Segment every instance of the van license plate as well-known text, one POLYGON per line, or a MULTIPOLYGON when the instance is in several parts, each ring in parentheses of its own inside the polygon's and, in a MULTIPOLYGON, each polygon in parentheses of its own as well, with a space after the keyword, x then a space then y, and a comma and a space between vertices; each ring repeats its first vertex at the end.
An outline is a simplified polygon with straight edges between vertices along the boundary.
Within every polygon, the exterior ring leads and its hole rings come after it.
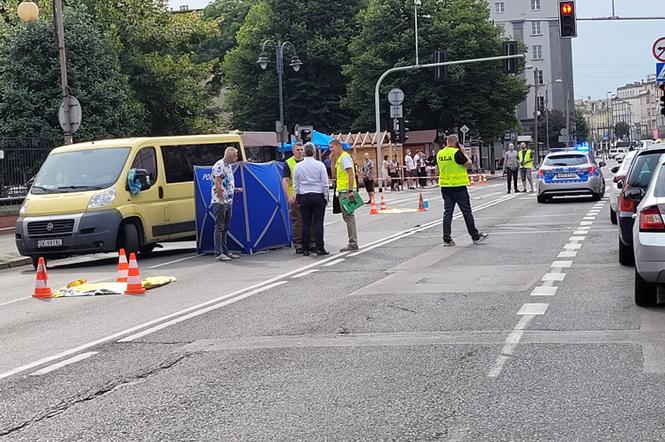
POLYGON ((63 244, 63 240, 61 239, 50 239, 48 240, 38 240, 37 243, 37 248, 55 247, 62 246, 63 244))

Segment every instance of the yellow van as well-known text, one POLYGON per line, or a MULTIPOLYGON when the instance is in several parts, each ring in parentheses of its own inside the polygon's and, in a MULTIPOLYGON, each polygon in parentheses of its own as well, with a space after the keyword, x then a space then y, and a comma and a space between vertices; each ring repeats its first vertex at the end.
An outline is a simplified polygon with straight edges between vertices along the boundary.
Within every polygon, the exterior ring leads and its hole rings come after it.
POLYGON ((17 248, 22 255, 31 257, 35 266, 39 257, 54 259, 75 255, 116 251, 122 247, 128 252, 150 253, 161 242, 195 238, 195 222, 193 165, 210 166, 223 157, 226 147, 238 148, 240 160, 246 160, 241 137, 237 134, 216 135, 179 136, 104 140, 58 147, 51 152, 38 173, 19 213, 15 231, 17 248))

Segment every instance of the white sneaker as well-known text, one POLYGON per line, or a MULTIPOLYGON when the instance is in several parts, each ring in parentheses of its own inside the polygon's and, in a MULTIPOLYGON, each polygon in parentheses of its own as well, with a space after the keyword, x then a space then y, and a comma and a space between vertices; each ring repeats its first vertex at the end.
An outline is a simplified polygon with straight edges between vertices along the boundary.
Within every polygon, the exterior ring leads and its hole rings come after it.
POLYGON ((226 253, 227 256, 233 259, 239 259, 240 257, 239 255, 232 253, 226 253))
POLYGON ((228 256, 227 255, 222 253, 215 258, 219 261, 230 261, 232 258, 228 256))
POLYGON ((488 236, 486 233, 479 232, 478 236, 477 238, 473 240, 473 244, 477 244, 476 245, 484 241, 488 236))

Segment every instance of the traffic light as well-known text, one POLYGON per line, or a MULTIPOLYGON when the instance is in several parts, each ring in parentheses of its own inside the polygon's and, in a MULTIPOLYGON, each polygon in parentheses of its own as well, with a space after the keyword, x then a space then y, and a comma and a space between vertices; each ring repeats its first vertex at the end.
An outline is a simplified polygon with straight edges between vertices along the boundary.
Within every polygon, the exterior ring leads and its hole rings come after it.
POLYGON ((405 125, 406 121, 402 118, 397 118, 393 120, 393 129, 392 136, 393 140, 397 143, 405 143, 408 138, 407 133, 408 129, 405 125))
MULTIPOLYGON (((434 68, 434 80, 438 82, 442 82, 448 80, 448 66, 440 66, 434 68)), ((440 48, 436 50, 435 49, 433 57, 434 63, 442 63, 448 61, 448 56, 447 49, 442 49, 440 48)))
MULTIPOLYGON (((511 59, 507 59, 503 61, 503 65, 504 71, 509 74, 517 74, 519 66, 517 57, 511 59)), ((502 44, 502 48, 504 56, 513 55, 517 55, 518 45, 516 41, 504 41, 502 44)))
POLYGON ((665 84, 660 84, 659 87, 663 93, 663 94, 660 99, 660 104, 661 108, 660 113, 665 116, 665 84))
POLYGON ((313 131, 314 130, 312 125, 296 125, 296 136, 297 140, 304 144, 312 141, 313 131))
POLYGON ((559 14, 560 36, 562 38, 571 38, 577 36, 576 15, 575 2, 569 0, 567 1, 559 1, 559 14))

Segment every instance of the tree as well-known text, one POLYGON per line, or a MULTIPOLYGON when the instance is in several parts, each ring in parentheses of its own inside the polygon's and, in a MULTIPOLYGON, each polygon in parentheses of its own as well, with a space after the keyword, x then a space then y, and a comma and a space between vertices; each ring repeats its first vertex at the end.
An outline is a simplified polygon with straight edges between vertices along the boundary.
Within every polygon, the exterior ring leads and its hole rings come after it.
MULTIPOLYGON (((386 128, 388 116, 385 95, 391 87, 400 87, 405 93, 404 110, 412 128, 434 128, 451 129, 465 124, 471 128, 471 135, 489 139, 516 126, 515 107, 526 97, 527 89, 523 79, 503 73, 501 62, 451 66, 448 81, 435 84, 431 68, 393 74, 384 81, 381 89, 382 119, 386 128)), ((359 16, 360 30, 352 40, 350 46, 352 62, 345 66, 344 71, 349 81, 343 106, 354 114, 353 130, 365 130, 374 127, 374 92, 376 81, 385 70, 394 66, 414 64, 413 2, 409 0, 370 0, 359 16)), ((433 0, 423 0, 422 11, 426 11, 432 17, 421 22, 420 30, 421 63, 431 62, 431 55, 438 47, 447 48, 450 60, 457 60, 501 55, 501 30, 490 21, 486 0, 451 0, 444 2, 433 0)))
POLYGON ((299 56, 304 63, 299 72, 293 72, 288 66, 292 53, 285 55, 284 96, 285 119, 291 126, 297 123, 309 123, 323 131, 335 131, 347 129, 350 118, 340 107, 340 101, 345 91, 346 81, 340 67, 349 61, 348 44, 350 36, 354 33, 354 19, 362 0, 308 0, 260 0, 251 6, 237 35, 237 46, 226 54, 223 65, 224 74, 229 90, 227 98, 229 108, 232 112, 232 125, 238 129, 274 130, 278 114, 277 77, 273 63, 263 72, 256 63, 263 41, 267 39, 291 41, 295 46, 299 56))
MULTIPOLYGON (((564 147, 566 143, 561 143, 558 138, 561 134, 561 129, 566 129, 566 123, 565 114, 558 110, 549 110, 549 147, 564 147)), ((538 125, 539 124, 538 130, 539 142, 546 146, 547 146, 547 121, 544 114, 539 117, 538 125)))
POLYGON ((587 118, 586 114, 584 110, 581 106, 577 106, 575 112, 575 120, 577 139, 578 143, 589 141, 589 127, 587 118))
MULTIPOLYGON (((51 21, 39 20, 33 23, 14 25, 0 48, 0 59, 2 66, 0 73, 0 136, 39 136, 47 138, 59 138, 63 135, 58 122, 57 112, 61 101, 60 68, 53 27, 51 21)), ((84 6, 66 8, 64 20, 68 33, 67 45, 69 86, 72 94, 78 98, 83 110, 82 124, 74 138, 84 140, 123 136, 143 131, 144 124, 142 106, 132 98, 126 77, 121 74, 119 65, 113 51, 104 41, 99 29, 84 6)))
POLYGON ((614 129, 617 138, 623 139, 628 138, 628 137, 630 133, 630 127, 627 123, 623 122, 619 122, 615 124, 614 129))

